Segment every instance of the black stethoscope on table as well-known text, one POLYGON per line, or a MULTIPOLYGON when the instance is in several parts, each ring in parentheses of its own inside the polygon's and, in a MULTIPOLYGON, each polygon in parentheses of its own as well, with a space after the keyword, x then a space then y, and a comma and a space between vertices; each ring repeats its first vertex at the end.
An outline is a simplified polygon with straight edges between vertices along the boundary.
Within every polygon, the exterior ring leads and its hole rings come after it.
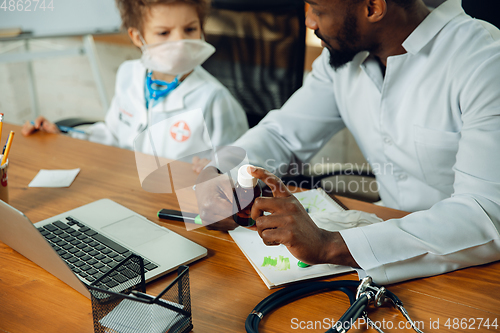
POLYGON ((310 282, 286 287, 278 291, 267 297, 257 305, 246 319, 245 326, 247 333, 258 333, 258 325, 265 315, 277 308, 300 298, 321 292, 338 290, 344 292, 348 296, 351 305, 333 327, 329 329, 326 333, 343 333, 348 331, 351 327, 359 318, 363 317, 370 326, 380 333, 384 333, 373 321, 369 319, 366 310, 372 302, 377 308, 390 301, 402 314, 414 330, 418 333, 423 333, 415 324, 409 316, 401 301, 397 296, 384 287, 380 287, 373 283, 371 277, 366 277, 359 282, 346 280, 342 281, 320 282, 310 282), (353 292, 352 288, 356 288, 356 293, 353 292))

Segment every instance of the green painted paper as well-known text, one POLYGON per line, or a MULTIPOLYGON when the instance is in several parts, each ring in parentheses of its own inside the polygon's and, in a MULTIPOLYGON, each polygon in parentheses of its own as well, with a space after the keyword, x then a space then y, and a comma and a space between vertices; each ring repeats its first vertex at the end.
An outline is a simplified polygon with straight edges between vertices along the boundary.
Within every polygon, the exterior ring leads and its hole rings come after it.
POLYGON ((280 255, 278 258, 274 258, 274 259, 270 256, 264 257, 264 260, 262 265, 260 266, 263 267, 270 266, 275 268, 276 270, 283 271, 290 269, 290 262, 288 257, 284 257, 280 255))

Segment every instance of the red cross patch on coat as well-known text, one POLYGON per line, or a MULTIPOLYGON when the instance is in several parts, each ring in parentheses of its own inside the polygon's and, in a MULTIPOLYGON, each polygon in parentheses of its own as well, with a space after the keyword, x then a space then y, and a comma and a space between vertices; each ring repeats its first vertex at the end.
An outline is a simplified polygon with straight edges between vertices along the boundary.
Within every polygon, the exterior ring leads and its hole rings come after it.
POLYGON ((173 139, 178 142, 183 142, 189 139, 191 132, 189 126, 183 121, 177 121, 170 129, 170 133, 173 139))

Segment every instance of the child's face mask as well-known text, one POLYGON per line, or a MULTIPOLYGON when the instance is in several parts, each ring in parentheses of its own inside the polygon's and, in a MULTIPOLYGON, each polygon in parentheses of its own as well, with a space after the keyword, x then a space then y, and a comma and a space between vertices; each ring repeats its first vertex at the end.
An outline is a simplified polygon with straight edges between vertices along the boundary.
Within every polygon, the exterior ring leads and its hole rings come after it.
POLYGON ((215 51, 214 47, 203 40, 193 39, 185 39, 173 41, 167 41, 162 43, 147 45, 142 37, 141 38, 143 45, 141 49, 143 53, 141 60, 143 64, 147 69, 165 74, 176 75, 184 74, 189 72, 199 65, 206 61, 215 51))

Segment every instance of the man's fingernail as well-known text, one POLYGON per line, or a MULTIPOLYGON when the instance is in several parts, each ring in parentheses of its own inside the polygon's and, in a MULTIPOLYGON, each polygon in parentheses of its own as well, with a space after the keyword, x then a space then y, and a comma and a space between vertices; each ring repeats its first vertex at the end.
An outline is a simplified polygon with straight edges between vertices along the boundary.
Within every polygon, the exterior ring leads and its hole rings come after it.
POLYGON ((254 172, 258 169, 252 166, 249 166, 249 167, 250 172, 254 172))

